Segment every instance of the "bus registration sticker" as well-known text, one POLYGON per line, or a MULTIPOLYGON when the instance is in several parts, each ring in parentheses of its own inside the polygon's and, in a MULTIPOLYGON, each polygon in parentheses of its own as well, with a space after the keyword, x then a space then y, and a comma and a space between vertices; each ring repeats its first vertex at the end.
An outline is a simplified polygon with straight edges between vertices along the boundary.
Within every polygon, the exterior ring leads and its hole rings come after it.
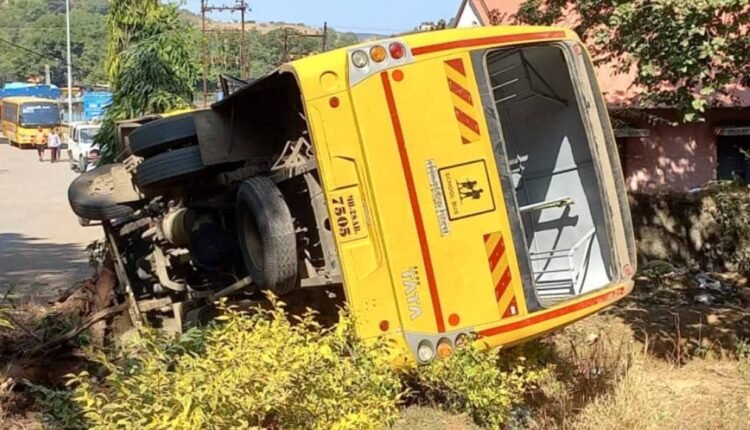
POLYGON ((334 191, 330 196, 329 203, 333 217, 331 221, 331 227, 341 242, 349 242, 366 238, 368 234, 366 225, 365 214, 360 191, 358 187, 351 187, 342 190, 334 191))
POLYGON ((453 221, 495 211, 495 204, 485 161, 479 160, 443 168, 439 171, 445 199, 447 203, 449 217, 453 221))

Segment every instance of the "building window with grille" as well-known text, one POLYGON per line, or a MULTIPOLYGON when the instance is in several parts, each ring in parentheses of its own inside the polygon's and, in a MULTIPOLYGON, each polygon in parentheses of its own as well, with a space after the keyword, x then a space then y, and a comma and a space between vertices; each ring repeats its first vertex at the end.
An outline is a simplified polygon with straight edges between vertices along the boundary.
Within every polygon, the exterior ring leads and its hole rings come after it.
POLYGON ((719 134, 717 141, 717 180, 736 180, 746 184, 750 183, 750 135, 725 135, 719 134))

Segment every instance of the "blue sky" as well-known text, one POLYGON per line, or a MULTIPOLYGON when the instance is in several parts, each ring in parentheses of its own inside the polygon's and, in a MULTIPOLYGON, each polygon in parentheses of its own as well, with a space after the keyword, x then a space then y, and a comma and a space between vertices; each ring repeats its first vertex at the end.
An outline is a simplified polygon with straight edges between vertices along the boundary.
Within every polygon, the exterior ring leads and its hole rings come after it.
MULTIPOLYGON (((442 18, 448 20, 455 15, 460 4, 460 0, 248 0, 249 5, 252 10, 249 15, 249 19, 261 22, 280 21, 295 23, 301 22, 313 26, 322 26, 324 20, 337 30, 364 33, 378 33, 385 34, 409 30, 418 25, 423 21, 436 21, 442 18)), ((200 0, 187 0, 187 8, 195 12, 200 11, 200 0)), ((234 4, 234 0, 210 0, 212 5, 234 4)), ((239 20, 239 14, 232 16, 225 14, 220 17, 224 20, 239 20)))

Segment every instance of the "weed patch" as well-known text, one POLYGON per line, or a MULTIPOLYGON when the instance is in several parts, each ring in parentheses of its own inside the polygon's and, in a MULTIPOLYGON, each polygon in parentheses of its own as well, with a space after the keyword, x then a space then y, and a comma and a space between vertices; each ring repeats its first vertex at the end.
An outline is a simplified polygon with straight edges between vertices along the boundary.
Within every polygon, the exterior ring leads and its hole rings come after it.
POLYGON ((171 429, 279 428, 292 429, 373 429, 394 424, 404 408, 422 405, 465 417, 486 428, 499 428, 512 417, 528 390, 548 375, 544 369, 526 365, 519 352, 481 351, 472 346, 458 349, 450 359, 418 367, 394 367, 387 341, 361 341, 356 338, 351 319, 343 313, 338 324, 328 328, 318 325, 312 312, 292 318, 279 302, 270 309, 244 313, 232 308, 225 308, 219 322, 203 330, 192 330, 177 339, 166 339, 150 331, 113 357, 99 353, 96 359, 107 375, 99 379, 86 371, 71 377, 73 407, 67 408, 81 413, 64 415, 70 427, 83 426, 92 429, 134 429, 138 428, 171 429), (78 416, 81 421, 71 421, 71 416, 78 416))
POLYGON ((434 362, 430 365, 417 368, 411 380, 415 400, 455 414, 465 414, 471 417, 476 424, 489 428, 499 428, 511 418, 515 408, 523 403, 525 393, 538 382, 549 376, 545 369, 524 366, 526 359, 516 351, 512 354, 502 354, 500 350, 481 351, 474 347, 459 349, 452 359, 434 362))

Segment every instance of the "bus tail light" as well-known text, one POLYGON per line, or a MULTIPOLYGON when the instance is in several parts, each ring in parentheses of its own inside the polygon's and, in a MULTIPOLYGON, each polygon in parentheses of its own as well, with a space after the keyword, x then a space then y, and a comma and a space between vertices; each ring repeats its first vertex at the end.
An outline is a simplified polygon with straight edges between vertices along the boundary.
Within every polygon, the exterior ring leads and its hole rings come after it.
POLYGON ((376 45, 371 48, 370 52, 370 56, 373 61, 377 63, 380 63, 386 60, 388 55, 386 49, 382 46, 376 45))
POLYGON ((427 340, 424 340, 419 343, 417 350, 417 357, 419 361, 423 364, 427 364, 433 361, 435 357, 435 352, 431 342, 427 340))
POLYGON ((451 356, 453 352, 453 347, 449 339, 443 337, 438 343, 436 351, 437 358, 441 360, 445 360, 451 356))
POLYGON ((389 49, 391 57, 396 60, 399 60, 403 58, 406 54, 406 49, 404 45, 402 43, 398 42, 394 42, 389 45, 389 49))
POLYGON ((369 64, 369 60, 368 56, 365 52, 361 50, 357 50, 352 53, 352 62, 356 67, 360 68, 364 68, 369 64))

